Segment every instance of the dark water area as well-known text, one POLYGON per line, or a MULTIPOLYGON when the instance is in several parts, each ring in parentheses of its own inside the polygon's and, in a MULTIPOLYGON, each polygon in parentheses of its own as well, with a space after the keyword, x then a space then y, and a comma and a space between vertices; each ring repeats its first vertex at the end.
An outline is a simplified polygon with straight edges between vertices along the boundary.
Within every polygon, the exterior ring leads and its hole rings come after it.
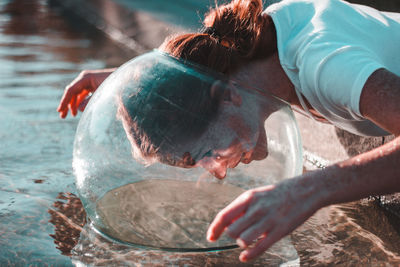
POLYGON ((277 266, 299 256, 299 260, 283 266, 351 266, 400 266, 400 237, 399 220, 370 200, 366 200, 323 208, 286 239, 284 244, 268 251, 261 260, 245 265, 237 261, 240 250, 234 249, 227 251, 200 253, 178 253, 140 250, 114 243, 93 231, 86 220, 86 214, 76 193, 71 165, 73 140, 79 118, 68 117, 65 121, 59 118, 56 109, 64 87, 74 79, 81 70, 118 66, 137 54, 134 50, 125 48, 107 38, 105 34, 55 0, 1 0, 0 5, 0 226, 0 266, 218 266, 277 266))
POLYGON ((64 87, 83 69, 94 69, 118 65, 134 55, 131 51, 123 51, 93 28, 74 17, 62 15, 60 10, 52 2, 37 0, 1 0, 0 5, 0 164, 0 266, 9 265, 13 266, 38 265, 71 265, 70 258, 61 254, 56 247, 50 234, 54 234, 54 226, 50 221, 49 211, 55 210, 60 200, 56 198, 60 192, 75 192, 71 165, 73 140, 78 120, 70 118, 64 121, 59 119, 56 109, 64 87))

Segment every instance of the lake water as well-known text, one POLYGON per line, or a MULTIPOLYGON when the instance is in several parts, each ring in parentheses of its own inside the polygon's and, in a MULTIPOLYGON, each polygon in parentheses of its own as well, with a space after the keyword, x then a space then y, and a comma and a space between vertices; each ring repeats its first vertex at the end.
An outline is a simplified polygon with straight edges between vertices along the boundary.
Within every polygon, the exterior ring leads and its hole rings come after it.
MULTIPOLYGON (((72 147, 78 118, 59 119, 56 109, 64 88, 82 69, 96 69, 111 66, 117 66, 136 55, 135 51, 125 49, 106 38, 104 34, 56 5, 56 1, 34 0, 1 0, 0 5, 0 145, 0 266, 67 266, 91 264, 98 266, 122 265, 127 266, 163 266, 167 265, 186 266, 242 266, 237 260, 239 250, 201 253, 180 253, 136 250, 111 242, 92 230, 86 222, 85 213, 76 195, 71 164, 72 158, 72 147)), ((299 256, 301 264, 314 266, 332 264, 344 266, 398 266, 400 262, 399 222, 371 201, 362 201, 328 207, 319 211, 291 235, 289 241, 270 250, 261 260, 254 262, 253 266, 277 265, 299 256), (281 250, 282 247, 294 249, 281 250)))
POLYGON ((50 218, 49 210, 53 210, 59 193, 75 191, 71 165, 72 145, 78 120, 71 118, 64 121, 59 119, 56 109, 64 87, 84 68, 102 68, 108 65, 119 65, 132 55, 123 51, 98 32, 75 18, 61 15, 61 11, 47 1, 35 0, 17 0, 13 1, 1 0, 0 5, 0 172, 0 266, 10 263, 20 266, 27 264, 71 265, 71 259, 61 254, 50 235, 54 233, 54 225, 49 222, 50 218))

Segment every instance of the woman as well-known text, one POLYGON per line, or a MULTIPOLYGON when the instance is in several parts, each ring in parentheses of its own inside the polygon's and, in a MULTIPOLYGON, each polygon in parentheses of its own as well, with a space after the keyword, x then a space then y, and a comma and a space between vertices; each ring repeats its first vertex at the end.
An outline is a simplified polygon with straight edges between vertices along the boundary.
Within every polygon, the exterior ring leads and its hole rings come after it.
MULTIPOLYGON (((219 179, 226 178, 227 169, 236 167, 240 162, 248 164, 253 160, 263 160, 268 154, 266 133, 264 127, 265 121, 269 115, 278 109, 282 102, 267 93, 241 87, 238 81, 227 81, 225 76, 188 61, 184 62, 159 51, 153 51, 135 59, 133 63, 126 64, 132 69, 122 67, 119 71, 125 77, 129 77, 129 83, 119 82, 116 87, 119 95, 117 117, 122 123, 127 137, 131 144, 132 154, 135 160, 145 165, 149 165, 155 162, 161 162, 166 164, 185 168, 202 167, 219 179)), ((113 79, 118 79, 119 73, 113 79)), ((103 86, 110 86, 105 82, 103 86)))
MULTIPOLYGON (((368 7, 350 4, 339 0, 287 0, 270 6, 263 13, 261 0, 235 0, 209 12, 204 20, 205 30, 199 33, 180 35, 166 40, 160 49, 176 57, 186 59, 223 73, 244 84, 264 90, 290 103, 293 107, 301 109, 315 119, 327 121, 345 130, 362 135, 377 136, 391 134, 398 136, 400 132, 400 55, 400 19, 396 20, 383 13, 368 7)), ((216 241, 225 230, 244 250, 240 256, 240 261, 248 261, 258 256, 274 243, 295 229, 320 208, 328 205, 356 200, 371 195, 392 193, 400 191, 400 137, 396 137, 393 141, 373 150, 320 170, 307 173, 277 184, 249 190, 240 196, 218 214, 209 227, 207 238, 211 241, 216 241)), ((78 107, 87 93, 94 90, 112 71, 107 70, 96 72, 83 72, 66 90, 58 110, 63 119, 71 109, 72 115, 76 115, 78 107)))

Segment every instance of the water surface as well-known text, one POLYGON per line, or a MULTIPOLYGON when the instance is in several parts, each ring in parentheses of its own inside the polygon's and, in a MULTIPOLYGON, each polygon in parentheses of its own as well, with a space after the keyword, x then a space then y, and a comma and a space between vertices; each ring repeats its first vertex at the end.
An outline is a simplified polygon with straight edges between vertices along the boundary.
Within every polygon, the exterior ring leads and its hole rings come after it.
MULTIPOLYGON (((65 266, 85 264, 100 266, 120 265, 129 266, 163 266, 167 264, 184 266, 243 266, 237 260, 240 249, 210 253, 180 253, 147 251, 137 250, 111 242, 95 233, 88 225, 81 202, 76 196, 71 164, 72 158, 72 146, 78 119, 69 117, 65 120, 59 119, 56 109, 64 87, 83 69, 94 69, 119 65, 136 55, 135 51, 127 50, 107 39, 104 35, 79 18, 57 7, 57 1, 33 0, 2 0, 0 4, 0 141, 0 266, 47 266, 65 266)), ((352 266, 400 266, 400 239, 398 221, 368 199, 343 205, 332 206, 322 209, 294 232, 289 239, 265 253, 262 259, 251 264, 255 266, 277 265, 300 256, 300 262, 306 266, 323 266, 327 265, 352 266), (292 247, 297 250, 286 249, 292 247)))
POLYGON ((49 222, 50 218, 49 210, 55 209, 54 205, 60 192, 75 192, 74 181, 71 168, 72 146, 77 120, 70 118, 64 121, 59 119, 56 109, 64 87, 83 69, 93 69, 102 68, 108 65, 118 65, 131 55, 123 51, 97 31, 73 17, 69 21, 51 2, 38 0, 1 0, 0 5, 0 155, 0 265, 11 263, 18 266, 28 264, 71 265, 70 258, 62 255, 56 247, 50 234, 54 234, 54 225, 49 222))

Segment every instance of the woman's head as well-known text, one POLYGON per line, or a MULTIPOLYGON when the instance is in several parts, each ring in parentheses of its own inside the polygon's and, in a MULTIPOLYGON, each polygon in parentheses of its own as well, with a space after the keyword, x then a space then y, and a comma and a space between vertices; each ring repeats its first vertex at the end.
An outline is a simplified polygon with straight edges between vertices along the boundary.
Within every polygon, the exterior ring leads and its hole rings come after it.
POLYGON ((217 115, 223 95, 223 89, 214 90, 212 86, 213 78, 198 73, 189 67, 185 69, 177 60, 162 54, 155 54, 157 62, 150 66, 139 67, 143 70, 135 79, 136 90, 132 93, 128 88, 120 96, 118 114, 123 123, 124 128, 134 148, 134 156, 139 159, 143 159, 146 164, 155 161, 161 161, 173 165, 193 165, 194 161, 183 154, 177 154, 177 146, 195 140, 206 130, 209 124, 217 115), (163 63, 161 58, 165 59, 163 63), (185 161, 181 162, 184 157, 185 161))
POLYGON ((259 94, 242 88, 234 82, 224 81, 222 75, 213 77, 211 72, 206 75, 194 66, 179 61, 164 54, 153 52, 151 56, 154 64, 136 64, 140 74, 135 76, 132 83, 120 94, 118 114, 128 138, 132 145, 134 158, 146 164, 160 162, 175 166, 188 168, 201 166, 220 179, 225 177, 227 169, 235 167, 239 162, 248 163, 254 160, 261 160, 267 156, 267 146, 264 122, 269 113, 264 107, 272 107, 259 94))
MULTIPOLYGON (((159 161, 172 165, 187 167, 197 166, 201 160, 206 169, 216 169, 210 165, 210 161, 202 160, 209 158, 209 153, 223 153, 237 159, 233 162, 225 161, 226 166, 231 167, 241 161, 247 163, 254 159, 260 159, 266 156, 266 140, 263 125, 259 111, 252 114, 247 113, 254 108, 254 97, 246 98, 245 105, 241 102, 244 96, 216 83, 202 82, 194 77, 170 70, 162 81, 153 82, 158 76, 146 77, 142 75, 137 79, 143 79, 140 90, 135 94, 121 97, 119 115, 133 147, 135 157, 144 159, 145 163, 159 161), (261 143, 264 148, 254 154, 254 146, 261 143), (229 147, 236 148, 237 152, 229 154, 229 147), (227 121, 232 124, 223 126, 227 121)), ((262 0, 235 0, 230 3, 209 11, 204 21, 205 30, 200 33, 187 34, 171 37, 159 48, 173 57, 202 65, 214 71, 229 75, 235 71, 239 64, 267 56, 264 49, 260 49, 260 45, 265 18, 261 15, 262 9, 262 0)), ((152 69, 146 71, 147 75, 157 74, 159 66, 155 65, 152 69)), ((221 173, 215 176, 222 177, 221 173)))
POLYGON ((227 173, 227 169, 236 167, 241 162, 247 164, 254 160, 261 160, 267 157, 268 153, 266 133, 264 127, 264 123, 269 112, 264 109, 264 104, 268 104, 259 95, 239 87, 234 84, 228 84, 229 89, 225 90, 225 96, 221 102, 221 106, 217 116, 209 125, 206 131, 196 140, 184 148, 195 156, 195 166, 204 168, 218 178, 224 178, 227 173))

